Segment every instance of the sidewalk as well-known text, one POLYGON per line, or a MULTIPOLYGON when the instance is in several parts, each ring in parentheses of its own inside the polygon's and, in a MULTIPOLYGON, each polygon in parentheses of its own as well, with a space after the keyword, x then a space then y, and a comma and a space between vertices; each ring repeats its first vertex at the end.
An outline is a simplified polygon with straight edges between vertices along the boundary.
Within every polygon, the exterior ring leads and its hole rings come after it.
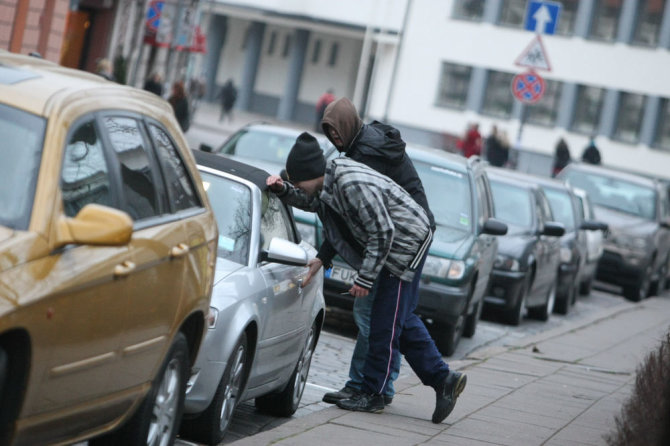
POLYGON ((587 320, 562 326, 535 336, 525 338, 512 345, 481 350, 462 361, 451 362, 451 368, 467 372, 468 384, 451 415, 441 424, 430 423, 435 398, 433 389, 422 385, 414 375, 399 380, 396 384, 397 393, 392 405, 386 407, 383 414, 368 414, 343 411, 334 406, 287 422, 274 429, 231 443, 236 446, 263 445, 372 445, 399 446, 423 444, 438 445, 604 445, 603 435, 611 432, 622 404, 633 389, 636 369, 648 352, 656 348, 670 327, 670 296, 649 298, 637 304, 622 300, 620 304, 605 310, 587 320))

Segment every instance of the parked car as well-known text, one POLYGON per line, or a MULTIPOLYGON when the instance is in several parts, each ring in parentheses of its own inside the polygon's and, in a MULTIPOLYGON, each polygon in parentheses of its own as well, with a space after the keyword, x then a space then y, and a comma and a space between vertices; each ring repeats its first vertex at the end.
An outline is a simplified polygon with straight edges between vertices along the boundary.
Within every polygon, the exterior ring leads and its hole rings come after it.
POLYGON ((254 398, 258 409, 280 416, 291 416, 298 407, 306 382, 312 357, 324 319, 323 276, 319 275, 306 287, 302 286, 307 260, 316 255, 315 248, 300 240, 289 209, 264 186, 268 172, 223 157, 196 151, 195 156, 218 223, 219 233, 215 279, 207 333, 188 384, 184 419, 181 430, 182 437, 210 445, 220 444, 235 409, 240 402, 254 398))
POLYGON ((579 202, 571 187, 563 182, 553 179, 531 175, 524 175, 527 179, 540 185, 548 199, 555 220, 563 224, 565 228, 565 233, 561 238, 560 261, 555 305, 553 310, 560 314, 567 314, 575 303, 579 294, 579 285, 582 280, 587 255, 585 231, 598 231, 607 227, 596 221, 583 221, 579 216, 579 202))
POLYGON ((656 180, 639 175, 630 174, 603 167, 575 163, 570 165, 559 176, 573 186, 585 190, 591 198, 597 219, 608 224, 609 229, 604 241, 604 251, 598 265, 596 276, 598 280, 602 280, 622 287, 623 295, 629 300, 638 301, 650 295, 656 294, 663 290, 667 281, 670 262, 670 215, 667 185, 656 180))
POLYGON ((0 185, 0 445, 68 444, 89 439, 89 444, 167 444, 174 440, 181 417, 186 383, 204 333, 213 277, 217 234, 216 223, 192 157, 169 104, 155 95, 107 81, 103 78, 35 58, 0 51, 0 185))
POLYGON ((490 180, 496 218, 507 224, 509 229, 507 234, 498 238, 498 254, 495 261, 488 294, 484 298, 486 312, 500 316, 504 322, 518 326, 527 310, 529 316, 546 322, 554 309, 560 257, 560 238, 565 232, 563 224, 553 221, 553 214, 549 203, 541 187, 535 183, 520 177, 512 170, 487 167, 487 173, 490 180))
MULTIPOLYGON (((579 290, 581 295, 588 295, 591 290, 593 281, 595 280, 597 266, 603 252, 603 247, 604 233, 607 229, 607 225, 603 224, 602 230, 598 231, 585 231, 586 241, 586 256, 582 274, 580 279, 579 290)), ((572 188, 580 205, 578 208, 579 212, 579 219, 596 221, 594 208, 588 195, 584 190, 577 188, 572 188)))
MULTIPOLYGON (((496 235, 503 235, 507 230, 507 226, 493 218, 493 208, 489 183, 481 160, 476 157, 466 158, 433 149, 407 147, 407 153, 411 158, 422 182, 437 225, 436 233, 423 269, 417 313, 425 321, 440 351, 447 356, 453 354, 462 336, 470 337, 474 335, 483 304, 483 297, 486 291, 498 246, 496 235)), ((326 302, 330 305, 349 309, 353 307, 353 297, 346 293, 356 274, 345 262, 335 259, 332 271, 326 271, 325 290, 326 302)))

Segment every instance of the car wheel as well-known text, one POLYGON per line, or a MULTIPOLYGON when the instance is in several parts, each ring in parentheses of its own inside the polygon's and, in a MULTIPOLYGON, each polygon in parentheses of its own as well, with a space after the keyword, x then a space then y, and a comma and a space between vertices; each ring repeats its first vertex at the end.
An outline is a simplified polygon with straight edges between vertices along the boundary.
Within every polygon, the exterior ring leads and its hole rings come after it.
MULTIPOLYGON (((443 323, 434 323, 434 333, 433 337, 437 348, 443 356, 451 356, 455 351, 459 343, 464 330, 465 322, 465 315, 461 314, 458 318, 455 324, 443 323)), ((467 306, 464 312, 467 311, 467 306)))
POLYGON ((516 304, 512 309, 507 311, 503 313, 503 318, 505 322, 509 324, 514 326, 518 326, 523 318, 524 314, 526 310, 526 301, 527 297, 530 287, 530 279, 526 278, 522 286, 519 291, 516 304))
POLYGON ((556 299, 554 311, 559 314, 565 315, 569 313, 571 307, 575 301, 577 292, 577 285, 571 285, 568 290, 566 294, 560 299, 556 299))
POLYGON ((468 338, 472 338, 476 331, 476 327, 479 320, 481 316, 483 305, 483 300, 480 300, 477 304, 476 308, 473 310, 472 314, 468 315, 465 321, 465 325, 464 327, 462 336, 468 338))
POLYGON ((290 378, 288 385, 280 393, 265 395, 255 399, 255 404, 258 409, 264 412, 274 415, 287 417, 292 415, 297 410, 303 393, 305 388, 312 359, 318 336, 318 328, 316 320, 309 331, 302 354, 290 378))
POLYGON ((634 302, 638 302, 642 300, 648 296, 649 290, 651 283, 651 270, 652 268, 651 261, 640 278, 638 284, 634 286, 628 286, 623 288, 623 294, 625 298, 629 300, 634 302))
POLYGON ((592 277, 587 280, 582 282, 579 289, 580 294, 585 296, 590 295, 592 288, 593 281, 593 277, 592 277))
POLYGON ((667 283, 668 267, 669 260, 666 259, 659 269, 658 276, 658 280, 653 283, 650 290, 649 295, 653 296, 654 295, 659 296, 666 288, 667 283))
POLYGON ((180 436, 209 445, 215 445, 221 442, 227 430, 244 388, 247 373, 246 366, 248 346, 246 334, 242 333, 229 358, 221 379, 210 405, 200 414, 196 418, 183 420, 180 430, 180 436))
POLYGON ((173 444, 177 433, 183 410, 185 389, 188 375, 189 365, 188 347, 186 339, 182 333, 178 333, 158 373, 148 394, 131 419, 117 431, 105 436, 94 439, 89 442, 90 446, 109 445, 140 445, 161 446, 173 444))
POLYGON ((556 299, 556 286, 554 283, 547 294, 547 299, 544 305, 534 308, 529 308, 528 312, 529 316, 535 319, 543 321, 547 321, 552 313, 555 305, 556 299))

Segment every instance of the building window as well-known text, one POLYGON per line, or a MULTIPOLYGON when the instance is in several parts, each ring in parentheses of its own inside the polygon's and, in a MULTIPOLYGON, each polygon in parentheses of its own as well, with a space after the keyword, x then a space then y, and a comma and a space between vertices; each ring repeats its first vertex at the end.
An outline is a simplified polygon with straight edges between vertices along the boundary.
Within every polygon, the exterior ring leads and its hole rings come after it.
POLYGON ((654 146, 666 150, 670 150, 670 101, 666 98, 661 101, 660 111, 658 119, 659 119, 654 142, 654 146))
POLYGON ((524 22, 526 10, 526 0, 503 0, 499 24, 516 27, 522 27, 524 22))
POLYGON ((339 51, 339 45, 337 42, 333 42, 335 43, 332 43, 330 53, 328 65, 332 67, 336 65, 339 51))
POLYGON ((467 94, 471 76, 472 68, 466 66, 444 62, 442 65, 442 69, 436 105, 441 106, 454 107, 462 109, 466 104, 467 94))
POLYGON ((482 113, 503 118, 509 118, 512 112, 514 99, 512 95, 510 86, 513 78, 513 74, 504 72, 490 71, 488 77, 482 113))
POLYGON ((592 135, 595 134, 599 124, 603 101, 604 100, 605 90, 601 88, 581 85, 578 88, 577 99, 575 107, 574 118, 571 126, 571 130, 592 135))
POLYGON ((242 45, 241 49, 244 50, 247 48, 251 34, 251 25, 249 26, 247 26, 246 31, 245 29, 244 36, 242 41, 242 45))
POLYGON ((485 0, 460 0, 455 2, 452 17, 460 19, 477 20, 481 20, 483 15, 485 0))
POLYGON ((277 36, 277 32, 273 30, 270 34, 267 52, 267 54, 271 56, 274 53, 276 44, 277 36))
POLYGON ((528 106, 527 116, 527 120, 529 123, 549 126, 553 126, 555 122, 559 105, 562 83, 550 80, 545 80, 545 90, 543 96, 535 103, 528 106))
POLYGON ((579 2, 578 0, 560 0, 562 7, 556 30, 556 34, 567 36, 574 34, 574 26, 577 14, 577 10, 579 2))
POLYGON ((608 41, 612 41, 616 38, 620 13, 621 10, 622 0, 597 0, 595 5, 591 28, 590 37, 597 39, 608 41))
POLYGON ((615 131, 614 137, 619 140, 630 143, 638 143, 645 102, 645 96, 637 94, 627 93, 621 93, 618 110, 617 125, 615 131))
POLYGON ((638 3, 638 8, 636 16, 635 30, 633 40, 634 43, 651 46, 657 46, 666 0, 640 0, 638 3))
POLYGON ((313 49, 311 61, 313 64, 317 64, 319 60, 321 48, 321 40, 318 38, 315 42, 313 49))
POLYGON ((284 42, 282 53, 282 58, 287 58, 290 52, 292 40, 292 36, 288 33, 285 37, 284 42))

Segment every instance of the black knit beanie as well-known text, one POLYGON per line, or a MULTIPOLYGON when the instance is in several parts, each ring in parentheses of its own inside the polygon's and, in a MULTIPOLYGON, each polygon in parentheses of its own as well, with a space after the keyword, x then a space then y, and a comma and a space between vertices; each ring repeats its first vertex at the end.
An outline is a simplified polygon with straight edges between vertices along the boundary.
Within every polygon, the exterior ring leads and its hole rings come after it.
POLYGON ((326 163, 322 150, 317 140, 306 131, 299 135, 288 156, 286 163, 286 171, 291 182, 299 182, 314 179, 324 175, 326 163))

